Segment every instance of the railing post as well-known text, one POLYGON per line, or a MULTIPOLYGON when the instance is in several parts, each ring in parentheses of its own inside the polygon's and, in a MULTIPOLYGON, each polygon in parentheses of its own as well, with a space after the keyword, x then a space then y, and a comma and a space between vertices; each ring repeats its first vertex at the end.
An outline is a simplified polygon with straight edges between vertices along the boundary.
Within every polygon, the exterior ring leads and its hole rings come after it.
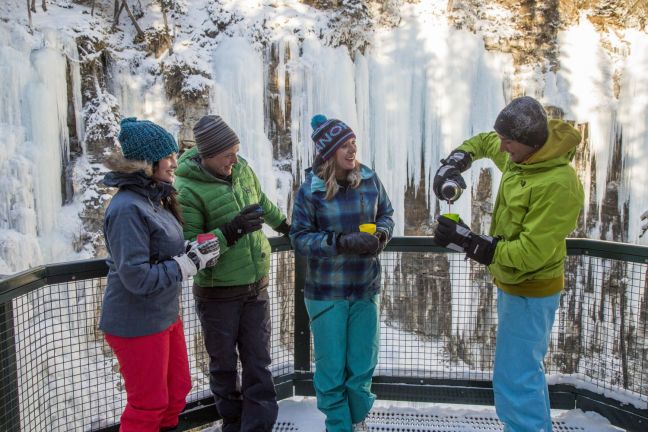
POLYGON ((310 372, 310 337, 309 320, 304 301, 305 272, 306 264, 306 259, 295 252, 295 314, 294 337, 294 363, 295 373, 310 372))
POLYGON ((20 418, 17 365, 14 327, 13 322, 13 316, 12 301, 8 300, 0 305, 0 430, 8 432, 20 432, 20 418))

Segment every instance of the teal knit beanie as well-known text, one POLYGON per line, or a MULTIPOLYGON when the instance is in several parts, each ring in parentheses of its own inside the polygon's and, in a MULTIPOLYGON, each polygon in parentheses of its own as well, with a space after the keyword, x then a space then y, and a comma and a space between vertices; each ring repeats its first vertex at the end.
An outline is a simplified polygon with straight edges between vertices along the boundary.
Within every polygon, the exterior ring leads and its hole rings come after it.
POLYGON ((120 125, 121 129, 118 137, 124 157, 130 160, 139 160, 148 161, 154 163, 166 157, 172 153, 178 153, 179 149, 174 137, 163 128, 147 120, 137 120, 134 116, 121 120, 120 125))

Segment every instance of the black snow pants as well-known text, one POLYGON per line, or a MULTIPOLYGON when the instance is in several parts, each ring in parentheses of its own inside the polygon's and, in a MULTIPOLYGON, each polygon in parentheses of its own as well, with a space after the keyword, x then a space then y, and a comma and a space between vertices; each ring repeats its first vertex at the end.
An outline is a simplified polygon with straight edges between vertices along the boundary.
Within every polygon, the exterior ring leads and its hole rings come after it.
POLYGON ((194 295, 197 313, 201 323, 206 349, 210 357, 210 388, 215 400, 216 406, 223 420, 223 432, 271 432, 278 413, 278 408, 272 375, 269 369, 271 361, 270 352, 271 322, 267 277, 254 284, 250 284, 248 292, 241 294, 239 288, 231 290, 236 298, 214 298, 210 293, 221 288, 202 288, 194 285, 194 295), (237 361, 240 357, 242 372, 240 381, 237 372, 237 361))

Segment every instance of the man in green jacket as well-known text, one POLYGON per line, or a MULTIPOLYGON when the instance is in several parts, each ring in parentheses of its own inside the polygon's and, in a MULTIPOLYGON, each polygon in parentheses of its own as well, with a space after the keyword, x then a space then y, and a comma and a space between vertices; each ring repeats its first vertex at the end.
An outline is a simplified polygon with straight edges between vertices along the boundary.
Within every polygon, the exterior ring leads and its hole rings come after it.
POLYGON ((488 266, 498 290, 497 308, 498 323, 493 381, 496 410, 507 432, 548 432, 552 430, 549 398, 543 365, 561 292, 564 287, 564 261, 566 254, 566 238, 576 227, 579 214, 583 206, 584 196, 582 185, 570 163, 581 140, 580 132, 562 120, 548 120, 543 107, 532 97, 516 98, 499 113, 494 126, 495 132, 481 133, 467 140, 445 159, 436 174, 433 187, 436 195, 441 199, 441 187, 449 179, 465 187, 461 173, 469 168, 473 160, 489 157, 503 173, 493 213, 490 235, 476 234, 464 223, 440 215, 435 233, 435 242, 451 249, 466 253, 467 257, 488 266))
POLYGON ((203 330, 205 346, 210 356, 210 388, 214 396, 219 413, 223 419, 222 432, 270 432, 276 420, 278 410, 270 366, 270 309, 267 289, 271 247, 261 229, 264 222, 283 234, 287 234, 290 228, 283 213, 266 196, 261 189, 258 178, 246 161, 237 154, 240 148, 239 136, 218 116, 208 115, 200 119, 193 128, 197 147, 185 152, 179 160, 175 183, 183 213, 185 238, 194 241, 199 234, 210 233, 216 236, 220 243, 220 259, 216 265, 198 273, 194 278, 193 292, 198 316, 203 330), (242 366, 242 382, 237 382, 237 364, 239 354, 242 366))

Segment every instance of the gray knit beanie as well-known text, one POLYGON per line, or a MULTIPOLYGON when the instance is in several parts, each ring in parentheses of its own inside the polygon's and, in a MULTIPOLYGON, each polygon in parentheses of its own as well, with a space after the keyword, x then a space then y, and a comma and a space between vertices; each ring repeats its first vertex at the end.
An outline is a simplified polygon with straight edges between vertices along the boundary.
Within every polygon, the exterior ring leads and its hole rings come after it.
POLYGON ((224 122, 220 116, 216 115, 205 115, 193 126, 193 131, 199 156, 204 159, 220 153, 240 143, 239 139, 235 132, 224 122))
POLYGON ((548 132, 547 115, 541 104, 533 98, 527 96, 523 96, 512 100, 499 114, 495 122, 494 127, 495 131, 508 138, 534 148, 542 147, 545 143, 548 137, 548 132))

